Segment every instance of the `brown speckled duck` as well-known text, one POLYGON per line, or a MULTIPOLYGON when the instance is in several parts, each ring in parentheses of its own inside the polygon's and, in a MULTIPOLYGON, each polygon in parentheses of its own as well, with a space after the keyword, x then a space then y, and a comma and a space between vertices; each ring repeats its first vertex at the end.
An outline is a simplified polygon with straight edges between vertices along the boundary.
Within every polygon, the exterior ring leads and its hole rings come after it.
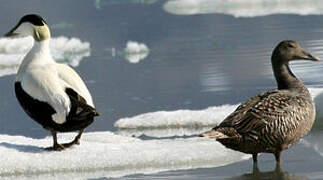
POLYGON ((201 135, 207 137, 214 138, 228 148, 249 154, 252 154, 254 163, 256 166, 258 153, 274 153, 276 160, 276 164, 280 166, 280 160, 281 152, 297 142, 310 131, 315 119, 315 106, 312 100, 309 92, 302 82, 293 74, 289 67, 289 62, 294 60, 301 59, 306 60, 319 61, 319 59, 302 49, 296 41, 287 40, 279 43, 272 53, 271 61, 274 74, 278 85, 278 89, 265 92, 254 97, 241 104, 235 111, 225 118, 223 122, 211 130, 206 132, 201 135))

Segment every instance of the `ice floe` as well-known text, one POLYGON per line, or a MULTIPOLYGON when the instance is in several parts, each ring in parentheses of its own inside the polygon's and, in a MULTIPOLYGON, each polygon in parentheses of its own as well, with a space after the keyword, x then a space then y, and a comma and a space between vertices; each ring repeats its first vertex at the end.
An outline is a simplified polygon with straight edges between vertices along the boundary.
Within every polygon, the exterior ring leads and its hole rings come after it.
POLYGON ((309 15, 319 15, 323 14, 323 1, 319 0, 308 0, 304 1, 286 0, 168 0, 164 5, 164 10, 172 14, 181 15, 207 14, 214 13, 219 13, 229 15, 236 17, 251 17, 264 16, 274 14, 286 14, 309 15))
POLYGON ((146 58, 149 54, 149 48, 145 44, 134 41, 128 41, 126 46, 123 52, 123 57, 129 61, 131 63, 138 63, 142 60, 146 58))
POLYGON ((152 112, 139 115, 134 117, 126 118, 119 119, 114 125, 115 127, 120 128, 178 128, 182 127, 191 128, 203 127, 216 125, 220 122, 230 113, 238 106, 236 105, 224 105, 220 106, 211 107, 201 110, 184 110, 168 111, 164 111, 152 112))
MULTIPOLYGON (((215 167, 239 161, 247 158, 250 156, 227 149, 217 142, 206 138, 182 138, 159 140, 144 140, 116 135, 110 132, 93 132, 83 134, 80 146, 76 146, 61 152, 56 152, 46 151, 41 148, 51 145, 52 141, 51 137, 40 139, 35 139, 19 136, 0 135, 0 179, 21 179, 25 178, 42 179, 82 178, 117 177, 137 173, 151 173, 169 170, 186 169, 202 167, 215 167)), ((76 134, 74 133, 59 134, 59 142, 70 141, 76 134)))
MULTIPOLYGON (((26 53, 29 51, 33 44, 32 38, 28 37, 26 38, 10 39, 4 38, 0 38, 0 76, 8 75, 16 73, 21 62, 26 53)), ((53 37, 50 42, 51 53, 53 57, 57 62, 66 63, 72 66, 78 66, 81 60, 85 57, 90 56, 90 42, 83 42, 77 38, 69 38, 62 36, 60 37, 53 37)))

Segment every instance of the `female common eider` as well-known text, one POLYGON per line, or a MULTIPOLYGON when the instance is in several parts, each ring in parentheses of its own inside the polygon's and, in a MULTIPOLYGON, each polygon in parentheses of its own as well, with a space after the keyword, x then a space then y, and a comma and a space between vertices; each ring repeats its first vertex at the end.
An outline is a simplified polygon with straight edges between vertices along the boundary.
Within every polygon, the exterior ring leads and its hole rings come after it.
POLYGON ((319 61, 319 58, 313 56, 301 48, 298 43, 294 41, 287 40, 279 43, 272 53, 271 61, 274 74, 278 85, 278 89, 265 92, 248 100, 240 105, 235 111, 225 118, 223 122, 211 130, 206 132, 201 135, 207 137, 214 138, 228 148, 253 155, 254 165, 257 165, 257 154, 262 152, 274 154, 276 159, 276 167, 280 167, 280 158, 281 152, 297 142, 310 131, 315 119, 315 107, 309 92, 302 82, 293 74, 289 67, 289 62, 295 60, 299 59, 319 61))
POLYGON ((46 129, 50 131, 53 137, 53 147, 47 149, 62 150, 75 144, 79 144, 80 138, 84 129, 93 122, 95 116, 99 116, 93 103, 92 98, 86 86, 78 74, 71 68, 64 64, 56 63, 51 56, 49 45, 50 35, 50 30, 45 20, 38 15, 34 14, 25 15, 13 29, 5 35, 5 37, 32 36, 34 39, 34 45, 24 58, 19 68, 15 82, 15 90, 16 96, 20 104, 28 115, 46 129), (57 132, 67 132, 79 130, 79 133, 72 142, 60 145, 57 141, 57 132))

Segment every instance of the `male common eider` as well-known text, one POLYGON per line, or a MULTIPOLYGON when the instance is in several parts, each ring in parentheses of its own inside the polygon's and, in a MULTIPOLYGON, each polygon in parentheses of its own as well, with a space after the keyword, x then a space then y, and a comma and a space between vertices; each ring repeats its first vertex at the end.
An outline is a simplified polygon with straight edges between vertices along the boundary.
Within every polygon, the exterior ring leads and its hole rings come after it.
POLYGON ((241 104, 235 111, 225 118, 223 122, 211 130, 206 132, 201 135, 207 137, 214 138, 228 148, 250 154, 253 156, 254 165, 257 165, 257 154, 262 152, 274 154, 276 159, 276 167, 280 167, 280 158, 281 152, 297 142, 310 131, 315 119, 315 106, 312 100, 309 92, 302 82, 293 74, 289 67, 289 62, 295 60, 299 59, 319 61, 319 58, 313 56, 301 48, 298 43, 294 41, 287 40, 279 43, 272 53, 271 61, 274 74, 278 85, 278 89, 265 92, 254 97, 241 104))
POLYGON ((45 20, 38 15, 34 14, 25 15, 13 29, 4 36, 6 37, 29 36, 34 37, 34 45, 24 58, 19 68, 15 82, 15 90, 16 96, 20 104, 28 115, 46 129, 50 131, 53 137, 53 147, 48 149, 58 150, 62 150, 75 144, 78 144, 84 128, 90 125, 98 114, 93 103, 92 98, 86 86, 78 74, 71 68, 64 64, 56 63, 51 56, 49 45, 50 35, 50 30, 45 20), (57 132, 67 132, 79 130, 79 133, 72 142, 60 145, 57 141, 57 132))

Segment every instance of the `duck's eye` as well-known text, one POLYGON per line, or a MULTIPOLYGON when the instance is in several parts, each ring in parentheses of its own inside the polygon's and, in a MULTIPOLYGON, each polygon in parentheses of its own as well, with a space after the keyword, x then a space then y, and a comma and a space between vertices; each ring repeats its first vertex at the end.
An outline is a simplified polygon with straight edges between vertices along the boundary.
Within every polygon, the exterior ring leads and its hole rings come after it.
POLYGON ((290 44, 286 45, 290 48, 294 48, 294 45, 290 44))

